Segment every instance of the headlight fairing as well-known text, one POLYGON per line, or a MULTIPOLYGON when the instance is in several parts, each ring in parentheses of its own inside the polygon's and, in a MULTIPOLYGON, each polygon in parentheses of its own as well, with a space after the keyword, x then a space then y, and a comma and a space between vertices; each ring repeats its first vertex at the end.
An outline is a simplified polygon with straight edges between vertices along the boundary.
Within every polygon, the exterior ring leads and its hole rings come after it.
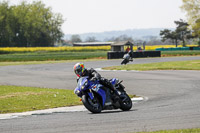
POLYGON ((76 90, 75 93, 77 96, 81 96, 81 92, 78 90, 76 90))
POLYGON ((81 90, 83 90, 88 84, 87 80, 81 87, 81 90))
POLYGON ((81 86, 81 90, 82 90, 86 87, 84 86, 85 85, 81 86))
POLYGON ((75 92, 76 95, 80 93, 79 89, 78 91, 77 89, 75 92))

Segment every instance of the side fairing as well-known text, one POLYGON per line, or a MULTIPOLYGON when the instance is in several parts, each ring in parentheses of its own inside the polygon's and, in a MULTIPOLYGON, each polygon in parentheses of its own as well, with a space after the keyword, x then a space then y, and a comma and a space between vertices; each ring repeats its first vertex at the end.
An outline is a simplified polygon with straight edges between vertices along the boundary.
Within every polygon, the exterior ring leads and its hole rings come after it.
POLYGON ((106 93, 103 89, 99 89, 97 93, 100 94, 101 98, 102 96, 102 105, 104 105, 106 100, 106 93))

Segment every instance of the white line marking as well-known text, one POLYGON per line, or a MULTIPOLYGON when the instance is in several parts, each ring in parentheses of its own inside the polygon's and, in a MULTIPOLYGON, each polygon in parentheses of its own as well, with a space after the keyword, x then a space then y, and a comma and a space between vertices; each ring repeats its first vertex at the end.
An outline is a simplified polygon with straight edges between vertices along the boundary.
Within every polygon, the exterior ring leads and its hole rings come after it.
POLYGON ((131 99, 133 102, 138 101, 143 101, 145 99, 142 97, 138 97, 134 98, 131 98, 131 99))
POLYGON ((96 71, 117 71, 130 72, 130 71, 133 72, 139 72, 141 71, 133 70, 105 70, 101 68, 95 68, 96 71))
MULTIPOLYGON (((59 113, 74 112, 78 112, 87 111, 87 109, 82 105, 77 106, 65 107, 56 108, 41 110, 31 111, 19 113, 14 113, 4 114, 0 114, 0 120, 7 119, 11 119, 25 116, 36 115, 42 115, 55 113, 59 113)), ((131 99, 134 104, 140 101, 142 101, 146 99, 142 97, 136 97, 138 98, 133 98, 131 99)))
POLYGON ((35 115, 41 115, 55 113, 64 113, 69 112, 86 111, 86 108, 82 105, 77 106, 65 107, 56 108, 41 110, 31 111, 19 113, 14 113, 4 114, 0 114, 0 119, 10 119, 24 116, 35 115))

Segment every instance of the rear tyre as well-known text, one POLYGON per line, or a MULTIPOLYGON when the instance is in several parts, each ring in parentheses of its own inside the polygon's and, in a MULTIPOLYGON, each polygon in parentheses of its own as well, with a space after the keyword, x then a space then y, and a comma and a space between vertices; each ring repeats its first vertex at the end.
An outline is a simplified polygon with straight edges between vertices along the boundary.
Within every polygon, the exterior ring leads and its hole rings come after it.
POLYGON ((120 109, 124 111, 127 111, 131 109, 132 107, 132 102, 130 98, 126 93, 127 92, 122 92, 122 94, 120 94, 120 103, 119 101, 120 105, 120 109))
POLYGON ((97 99, 95 96, 93 100, 87 95, 83 95, 82 98, 82 102, 84 105, 90 112, 95 113, 100 113, 102 111, 102 107, 98 99, 97 99))

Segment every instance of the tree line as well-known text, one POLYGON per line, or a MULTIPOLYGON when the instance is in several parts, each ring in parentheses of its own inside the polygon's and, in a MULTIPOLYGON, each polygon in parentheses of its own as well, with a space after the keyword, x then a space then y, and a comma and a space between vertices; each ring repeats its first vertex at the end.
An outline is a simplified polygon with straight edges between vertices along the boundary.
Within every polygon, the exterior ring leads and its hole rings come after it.
POLYGON ((40 1, 29 3, 28 3, 24 1, 22 2, 18 5, 12 5, 11 7, 9 1, 2 1, 4 2, 0 2, 0 47, 40 47, 53 46, 56 42, 60 41, 64 34, 63 33, 61 29, 61 27, 64 21, 61 14, 55 13, 52 12, 50 7, 45 7, 45 4, 44 4, 40 1))
MULTIPOLYGON (((144 43, 147 45, 159 45, 172 44, 172 43, 176 45, 176 47, 180 44, 182 44, 184 46, 189 43, 194 42, 194 40, 199 38, 199 37, 189 26, 188 22, 185 21, 181 19, 173 22, 177 25, 176 26, 175 30, 165 29, 160 31, 160 36, 161 38, 154 36, 149 36, 145 37, 145 41, 144 39, 134 39, 131 37, 124 34, 117 37, 107 38, 103 40, 106 41, 116 42, 120 41, 130 41, 134 43, 136 45, 141 45, 144 43)), ((75 34, 77 35, 72 35, 69 41, 72 44, 78 42, 83 42, 83 41, 80 36, 81 35, 75 34)), ((98 40, 93 36, 89 37, 88 36, 84 42, 97 42, 98 40)), ((200 38, 198 41, 198 42, 200 46, 200 38)))
POLYGON ((186 12, 186 17, 187 15, 188 22, 183 21, 182 19, 179 21, 174 21, 177 26, 175 30, 173 31, 166 29, 162 30, 160 33, 161 37, 163 41, 171 39, 177 47, 178 42, 181 41, 184 47, 186 45, 186 41, 189 39, 192 39, 197 42, 200 47, 200 13, 199 15, 200 9, 200 0, 182 0, 183 4, 181 7, 182 10, 186 12))
POLYGON ((187 40, 189 40, 194 38, 196 37, 192 34, 192 30, 188 29, 189 24, 181 19, 180 21, 174 21, 174 22, 177 26, 175 30, 174 31, 167 29, 162 30, 160 31, 160 35, 162 39, 162 41, 171 40, 176 46, 177 47, 179 42, 181 42, 183 46, 186 46, 187 40))
MULTIPOLYGON (((162 40, 162 42, 172 43, 176 45, 181 44, 184 46, 190 41, 191 43, 191 40, 196 43, 200 46, 200 4, 200 0, 182 0, 183 4, 181 7, 182 10, 186 12, 188 21, 187 22, 181 19, 177 21, 175 21, 173 22, 177 25, 176 26, 175 30, 173 30, 165 29, 160 31, 160 36, 162 40)), ((106 39, 106 41, 117 41, 130 40, 134 42, 136 41, 142 42, 142 40, 133 40, 132 38, 125 35, 121 35, 120 37, 114 38, 106 39)), ((147 41, 147 44, 157 43, 161 43, 160 40, 154 37, 147 41)), ((82 41, 78 35, 75 35, 71 37, 71 42, 78 42, 82 41)), ((89 38, 85 40, 89 42, 91 41, 95 41, 97 40, 93 37, 87 37, 89 38)))
MULTIPOLYGON (((9 1, 0 2, 0 47, 39 47, 54 46, 58 42, 62 42, 63 33, 61 27, 64 22, 61 14, 52 12, 50 7, 46 7, 41 1, 31 2, 33 3, 27 3, 26 1, 22 1, 19 5, 12 5, 11 7, 9 1)), ((176 45, 176 46, 181 43, 185 46, 189 40, 195 40, 200 46, 200 13, 199 15, 200 9, 200 0, 182 0, 183 2, 181 9, 186 12, 188 20, 187 22, 183 21, 182 19, 178 21, 174 21, 177 26, 175 30, 163 29, 165 30, 160 31, 160 37, 164 43, 169 43, 170 41, 176 45)), ((105 38, 105 41, 125 41, 125 40, 142 42, 144 40, 134 40, 130 37, 126 35, 122 35, 118 37, 109 38, 105 38)), ((161 43, 159 39, 153 36, 147 41, 147 44, 161 43)), ((82 42, 82 41, 79 35, 73 35, 70 40, 71 43, 78 42, 82 42)), ((84 41, 88 42, 92 42, 99 41, 95 37, 91 36, 84 41)))

